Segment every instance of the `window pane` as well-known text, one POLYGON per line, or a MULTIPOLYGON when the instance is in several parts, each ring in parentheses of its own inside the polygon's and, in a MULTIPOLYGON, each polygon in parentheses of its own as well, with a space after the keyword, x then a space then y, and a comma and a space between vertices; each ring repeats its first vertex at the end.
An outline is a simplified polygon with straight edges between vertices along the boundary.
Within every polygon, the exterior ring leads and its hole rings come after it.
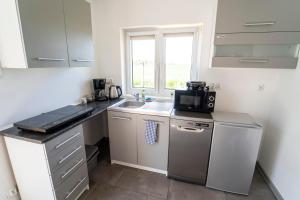
POLYGON ((132 84, 134 88, 154 88, 155 86, 155 41, 154 36, 153 38, 137 39, 133 39, 131 40, 132 61, 132 84))
POLYGON ((186 82, 190 80, 190 75, 192 62, 193 40, 193 35, 178 35, 176 36, 173 35, 169 36, 165 36, 166 46, 166 83, 165 87, 169 89, 186 89, 186 82))

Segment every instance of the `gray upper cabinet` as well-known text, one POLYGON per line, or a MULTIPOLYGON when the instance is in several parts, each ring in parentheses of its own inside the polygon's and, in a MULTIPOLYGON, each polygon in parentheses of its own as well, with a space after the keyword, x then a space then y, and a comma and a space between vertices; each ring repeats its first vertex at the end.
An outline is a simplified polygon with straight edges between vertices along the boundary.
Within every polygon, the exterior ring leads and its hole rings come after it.
POLYGON ((163 117, 147 115, 138 115, 137 123, 138 157, 138 164, 144 166, 165 171, 167 171, 168 158, 169 130, 169 117, 163 117), (157 134, 158 138, 157 143, 153 144, 147 144, 145 136, 146 126, 147 121, 155 121, 157 124, 157 129, 158 127, 157 134))
POLYGON ((216 25, 216 33, 232 33, 255 32, 263 32, 286 31, 300 31, 300 25, 299 21, 300 15, 299 9, 300 5, 300 0, 218 0, 218 9, 216 25))
POLYGON ((90 4, 85 0, 63 0, 66 28, 67 42, 68 46, 69 58, 70 67, 88 67, 93 66, 94 60, 94 53, 92 40, 92 36, 91 15, 90 4))
POLYGON ((64 17, 63 5, 61 0, 19 0, 18 3, 22 29, 23 36, 23 40, 25 44, 25 49, 27 60, 28 67, 64 67, 68 66, 68 58, 66 38, 65 30, 64 17))
POLYGON ((218 0, 218 6, 215 32, 214 47, 214 54, 212 60, 212 67, 247 68, 272 68, 293 69, 297 67, 300 45, 300 24, 298 20, 300 16, 298 9, 300 6, 300 0, 295 0, 218 0))

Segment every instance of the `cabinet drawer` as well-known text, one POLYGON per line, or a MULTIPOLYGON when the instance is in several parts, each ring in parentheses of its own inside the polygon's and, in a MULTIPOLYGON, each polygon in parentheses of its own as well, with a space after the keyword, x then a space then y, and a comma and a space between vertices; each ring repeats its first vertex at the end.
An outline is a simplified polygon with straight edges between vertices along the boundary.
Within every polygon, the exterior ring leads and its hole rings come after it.
POLYGON ((51 171, 53 172, 58 169, 66 165, 74 158, 79 156, 83 157, 85 152, 84 150, 85 146, 84 147, 84 142, 82 139, 78 139, 80 140, 77 140, 69 146, 64 149, 60 152, 50 157, 48 157, 48 159, 51 171))
POLYGON ((52 180, 55 188, 57 187, 69 177, 73 176, 73 173, 78 169, 84 164, 86 164, 85 150, 80 150, 78 154, 77 154, 70 160, 61 167, 55 170, 51 171, 52 176, 52 180))
POLYGON ((250 32, 263 32, 286 31, 300 31, 300 25, 298 21, 300 14, 299 15, 300 0, 284 0, 286 1, 278 0, 219 0, 218 3, 217 19, 216 24, 216 33, 227 33, 250 32))
POLYGON ((56 194, 57 200, 74 200, 79 194, 83 192, 84 188, 88 185, 89 181, 88 179, 87 168, 86 164, 83 164, 75 173, 64 181, 64 183, 60 185, 60 187, 55 190, 56 194))
POLYGON ((67 147, 75 141, 83 138, 83 132, 82 125, 79 125, 69 130, 52 140, 51 140, 45 144, 46 149, 48 156, 49 157, 61 151, 67 147))
POLYGON ((212 61, 212 67, 217 67, 238 68, 274 68, 291 69, 295 69, 297 65, 298 59, 299 58, 287 57, 249 57, 251 58, 245 57, 214 57, 212 61))

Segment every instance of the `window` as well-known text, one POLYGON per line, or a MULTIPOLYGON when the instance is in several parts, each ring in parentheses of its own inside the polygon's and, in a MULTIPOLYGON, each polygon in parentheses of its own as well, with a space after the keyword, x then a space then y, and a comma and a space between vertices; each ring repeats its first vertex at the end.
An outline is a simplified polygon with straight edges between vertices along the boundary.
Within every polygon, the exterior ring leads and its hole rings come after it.
POLYGON ((191 75, 193 48, 193 34, 186 35, 174 34, 164 36, 165 44, 165 64, 166 68, 165 79, 166 81, 165 88, 170 89, 182 89, 186 88, 186 82, 191 79, 191 75))
POLYGON ((132 60, 131 58, 132 66, 132 84, 133 88, 154 88, 155 86, 155 41, 154 37, 149 36, 151 37, 132 37, 131 40, 131 50, 132 60))
POLYGON ((169 94, 170 90, 186 88, 186 82, 190 80, 195 80, 197 77, 197 69, 195 59, 197 53, 198 39, 198 28, 183 28, 181 29, 160 29, 153 31, 136 31, 132 32, 128 31, 125 32, 127 36, 126 49, 127 60, 126 64, 127 78, 126 82, 127 84, 127 90, 129 93, 140 90, 144 90, 148 93, 169 94))

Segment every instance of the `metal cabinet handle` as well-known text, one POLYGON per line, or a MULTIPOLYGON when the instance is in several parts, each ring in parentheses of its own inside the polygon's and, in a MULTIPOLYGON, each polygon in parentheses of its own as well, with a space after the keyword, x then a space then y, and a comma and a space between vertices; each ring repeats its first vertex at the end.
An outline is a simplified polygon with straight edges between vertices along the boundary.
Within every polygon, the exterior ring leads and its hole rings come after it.
POLYGON ((55 148, 56 149, 60 148, 62 146, 73 139, 81 134, 80 132, 78 133, 73 136, 69 138, 63 142, 57 145, 55 148))
POLYGON ((59 161, 58 163, 61 164, 65 161, 71 156, 83 147, 81 146, 78 147, 69 154, 68 155, 64 157, 60 160, 59 161))
POLYGON ((87 178, 88 177, 84 177, 83 179, 78 182, 70 192, 68 192, 67 196, 63 199, 68 199, 74 192, 79 186, 80 184, 84 182, 87 178))
POLYGON ((83 158, 79 161, 71 168, 65 173, 61 176, 61 179, 63 179, 68 175, 78 166, 83 162, 83 158))
POLYGON ((35 60, 42 61, 65 61, 65 59, 61 58, 50 58, 42 57, 38 57, 34 59, 37 59, 35 60))
POLYGON ((177 126, 177 130, 180 131, 188 132, 197 133, 201 133, 206 129, 200 129, 187 127, 177 126))
POLYGON ((240 59, 239 62, 246 63, 268 63, 269 61, 269 59, 240 59))
POLYGON ((243 25, 246 26, 251 27, 256 26, 269 26, 274 25, 277 23, 274 21, 271 21, 267 22, 248 22, 243 25))
POLYGON ((127 117, 123 117, 115 116, 111 118, 113 119, 126 120, 131 120, 131 118, 127 117))
POLYGON ((144 119, 144 122, 152 121, 156 123, 159 123, 164 124, 164 122, 162 121, 152 120, 148 120, 144 119))
POLYGON ((235 124, 225 123, 227 124, 221 123, 217 123, 217 125, 226 126, 240 128, 246 128, 257 129, 262 128, 262 126, 258 124, 256 125, 249 125, 239 124, 235 124))
POLYGON ((95 60, 79 59, 74 59, 71 61, 78 62, 94 62, 95 60))

